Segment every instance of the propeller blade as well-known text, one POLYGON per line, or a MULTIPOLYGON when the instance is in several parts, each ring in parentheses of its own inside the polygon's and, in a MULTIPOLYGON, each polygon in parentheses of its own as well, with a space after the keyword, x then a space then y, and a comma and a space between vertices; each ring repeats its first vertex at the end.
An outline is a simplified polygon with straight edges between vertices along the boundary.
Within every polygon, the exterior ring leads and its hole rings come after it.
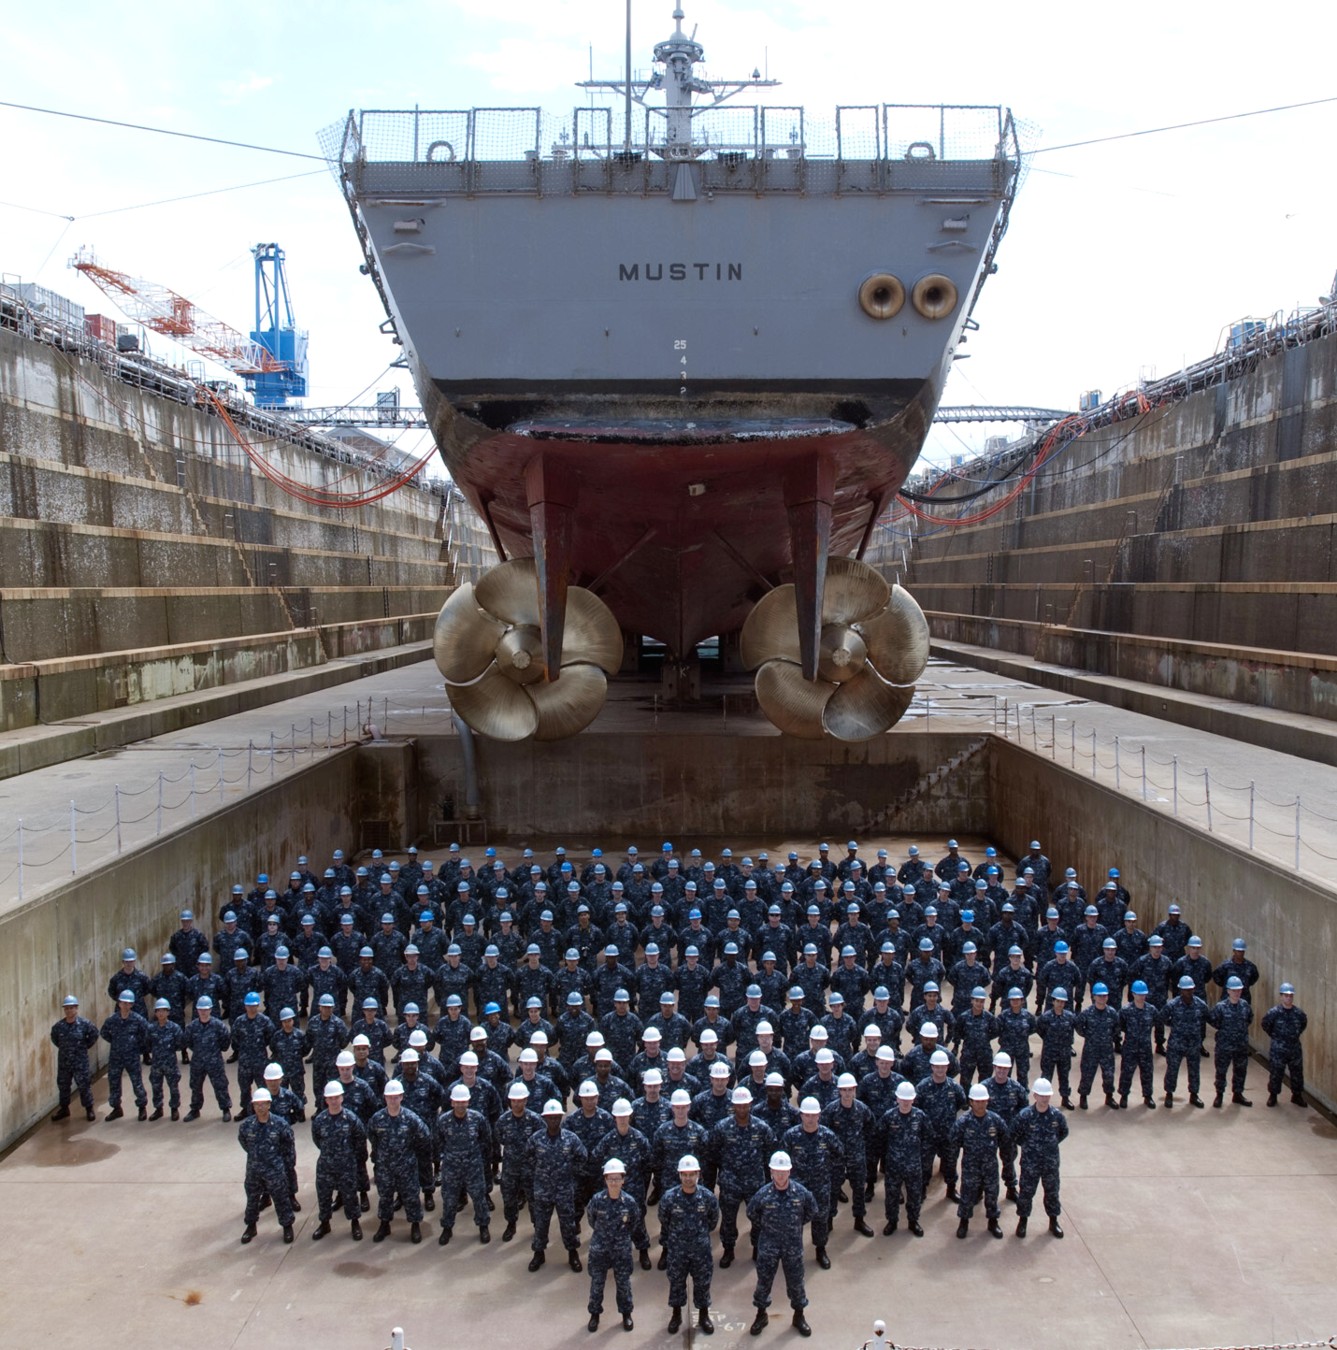
POLYGON ((568 587, 566 599, 566 619, 561 656, 562 670, 558 683, 566 679, 566 667, 573 663, 585 663, 602 668, 607 673, 616 674, 623 660, 624 644, 620 626, 607 605, 591 591, 580 587, 568 587))
POLYGON ((447 693, 453 708, 473 730, 485 736, 504 741, 519 741, 534 735, 538 725, 538 712, 527 691, 494 666, 473 684, 447 685, 447 693))
POLYGON ((506 631, 503 625, 480 609, 475 599, 473 585, 466 583, 455 590, 442 607, 435 626, 433 642, 433 652, 436 663, 446 681, 457 684, 472 681, 482 674, 492 660, 496 645, 506 631))
POLYGON ((475 587, 475 597, 479 606, 505 624, 540 626, 540 606, 536 564, 533 558, 517 558, 493 567, 481 576, 475 587))
POLYGON ((928 663, 930 638, 929 626, 923 611, 911 595, 898 584, 891 588, 890 602, 884 612, 860 624, 867 650, 867 659, 884 680, 897 685, 910 685, 919 679, 928 663))
POLYGON ((811 682, 805 679, 799 666, 785 660, 770 660, 761 665, 755 680, 755 690, 760 706, 772 723, 784 733, 804 739, 821 739, 823 735, 823 709, 836 687, 823 682, 811 682))
POLYGON ((767 661, 778 659, 798 663, 800 658, 797 610, 794 585, 786 584, 771 590, 753 607, 740 632, 740 656, 746 669, 755 669, 767 661))
POLYGON ((871 567, 855 559, 842 556, 833 556, 828 560, 822 610, 822 624, 838 623, 847 624, 861 622, 877 614, 888 604, 889 584, 871 567))
POLYGON ((536 740, 551 741, 575 735, 589 725, 602 709, 606 697, 607 681, 603 672, 598 666, 586 664, 563 665, 560 677, 557 681, 526 686, 526 693, 533 702, 537 717, 536 740))
POLYGON ((896 687, 886 684, 870 666, 865 665, 864 669, 852 679, 838 686, 823 708, 822 721, 825 729, 838 739, 849 742, 863 741, 884 732, 902 717, 910 705, 914 691, 913 686, 896 687))

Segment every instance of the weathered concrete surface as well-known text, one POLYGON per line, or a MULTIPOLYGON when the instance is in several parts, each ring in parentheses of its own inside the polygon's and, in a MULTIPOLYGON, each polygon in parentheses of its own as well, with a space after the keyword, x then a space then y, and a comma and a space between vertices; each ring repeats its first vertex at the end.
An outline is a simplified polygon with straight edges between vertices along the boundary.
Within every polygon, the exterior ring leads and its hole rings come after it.
MULTIPOLYGON (((293 1246, 283 1246, 272 1211, 263 1214, 256 1242, 241 1247, 243 1159, 233 1125, 222 1125, 211 1104, 201 1122, 43 1125, 0 1163, 0 1204, 23 1228, 7 1255, 8 1287, 24 1294, 5 1303, 5 1343, 75 1345, 89 1340, 89 1325, 131 1327, 143 1343, 225 1350, 247 1345, 318 1345, 331 1350, 380 1350, 397 1324, 414 1350, 495 1350, 499 1346, 691 1346, 695 1350, 796 1345, 781 1285, 765 1336, 748 1337, 755 1269, 747 1259, 714 1276, 715 1335, 667 1337, 666 1274, 634 1272, 635 1332, 623 1335, 607 1290, 604 1329, 596 1338, 585 1332, 588 1276, 572 1274, 552 1250, 542 1272, 528 1274, 530 1220, 523 1210, 517 1242, 502 1245, 498 1217, 490 1247, 479 1246, 466 1210, 446 1251, 437 1248, 438 1214, 428 1215, 423 1245, 411 1246, 401 1217, 387 1243, 351 1242, 340 1218, 329 1238, 314 1244, 314 1155, 308 1125, 297 1126, 298 1169, 303 1205, 293 1246)), ((1277 1110, 1076 1112, 1063 1154, 1064 1241, 1055 1242, 1033 1216, 1030 1237, 1017 1241, 1010 1207, 1004 1208, 1005 1241, 991 1241, 977 1212, 968 1241, 956 1241, 954 1211, 936 1182, 924 1209, 925 1237, 881 1236, 882 1190, 869 1209, 880 1236, 859 1238, 844 1206, 830 1244, 833 1270, 819 1271, 807 1250, 810 1344, 829 1350, 856 1350, 880 1316, 898 1345, 1050 1350, 1269 1344, 1326 1339, 1337 1330, 1337 1296, 1327 1235, 1337 1220, 1337 1129, 1317 1114, 1286 1106, 1277 1110)), ((1249 1068, 1255 1095, 1261 1069, 1249 1068)))
POLYGON ((253 879, 257 859, 294 861, 301 852, 323 859, 348 839, 353 828, 349 808, 354 797, 355 751, 338 751, 196 823, 184 823, 150 845, 0 915, 0 1019, 8 1030, 0 1046, 0 1140, 13 1140, 48 1108, 54 1077, 54 1050, 46 1035, 64 993, 75 993, 87 1017, 100 1023, 110 1008, 105 984, 118 965, 120 948, 130 944, 141 953, 143 968, 154 974, 182 907, 194 909, 211 938, 232 882, 253 879))
MULTIPOLYGON (((484 816, 496 837, 522 840, 557 837, 600 839, 682 835, 772 835, 778 832, 852 834, 921 829, 980 831, 988 815, 981 735, 925 732, 912 725, 859 745, 800 741, 776 735, 701 737, 678 734, 674 718, 662 733, 623 731, 614 716, 605 732, 554 744, 478 742, 484 816)), ((422 737, 417 744, 422 806, 431 810, 446 797, 464 802, 464 780, 458 739, 422 737)))

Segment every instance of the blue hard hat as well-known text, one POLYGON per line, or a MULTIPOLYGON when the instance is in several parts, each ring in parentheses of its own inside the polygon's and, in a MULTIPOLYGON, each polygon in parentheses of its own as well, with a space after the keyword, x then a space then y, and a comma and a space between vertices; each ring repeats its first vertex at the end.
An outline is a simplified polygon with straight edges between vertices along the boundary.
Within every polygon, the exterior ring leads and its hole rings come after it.
POLYGON ((495 1002, 489 1002, 483 1008, 484 1015, 500 1014, 501 1010, 500 1005, 495 1002))
POLYGON ((1098 982, 1093 986, 1092 991, 1093 996, 1108 996, 1109 991, 1107 986, 1102 982, 1098 982))
POLYGON ((1145 981, 1137 980, 1131 985, 1131 992, 1135 995, 1145 995, 1149 994, 1149 988, 1145 981))
POLYGON ((261 1002, 260 995, 256 992, 252 991, 247 993, 243 1000, 244 1006, 259 1006, 261 1002))

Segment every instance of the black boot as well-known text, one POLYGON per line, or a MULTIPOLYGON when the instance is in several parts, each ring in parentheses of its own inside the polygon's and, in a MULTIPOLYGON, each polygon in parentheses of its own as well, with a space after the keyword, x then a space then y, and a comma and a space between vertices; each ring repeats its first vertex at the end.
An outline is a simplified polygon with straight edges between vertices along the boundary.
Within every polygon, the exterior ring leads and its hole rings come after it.
POLYGON ((1190 1102, 1195 1108, 1202 1109, 1205 1107, 1205 1103, 1198 1094, 1190 1094, 1190 1102))
POLYGON ((253 1238, 257 1235, 257 1228, 255 1224, 251 1223, 246 1225, 242 1236, 240 1240, 243 1245, 249 1244, 253 1238))
POLYGON ((1061 1098, 1061 1105, 1063 1109, 1070 1111, 1074 1109, 1073 1103, 1069 1096, 1065 1096, 1061 1098))
POLYGON ((969 1228, 969 1220, 960 1218, 956 1232, 957 1239, 964 1239, 967 1237, 969 1228))
POLYGON ((359 1201, 361 1212, 365 1214, 370 1211, 369 1195, 369 1191, 361 1191, 359 1197, 359 1201))
POLYGON ((360 1223, 358 1219, 354 1218, 351 1222, 350 1227, 350 1233, 352 1240, 358 1241, 362 1240, 363 1235, 360 1223))
POLYGON ((391 1233, 391 1224, 387 1221, 381 1221, 376 1231, 373 1235, 373 1242, 379 1243, 386 1239, 391 1233))
POLYGON ((1113 1093, 1107 1092, 1105 1095, 1105 1104, 1107 1108, 1118 1109, 1113 1093))
POLYGON ((156 1106, 149 1117, 150 1120, 155 1121, 161 1119, 165 1113, 161 1106, 156 1106))
POLYGON ((949 1185, 946 1194, 946 1198, 949 1203, 956 1204, 960 1202, 960 1197, 958 1192, 954 1186, 949 1185))
POLYGON ((639 1264, 641 1269, 647 1271, 652 1270, 653 1266, 648 1247, 639 1251, 639 1264))
POLYGON ((1144 1099, 1144 1106, 1149 1110, 1155 1110, 1157 1105, 1153 1097, 1147 1095, 1144 1099))
POLYGON ((1278 1102, 1278 1097, 1276 1093, 1272 1093, 1270 1092, 1267 1098, 1266 1105, 1269 1107, 1275 1107, 1278 1102))
POLYGON ((292 1224, 288 1224, 283 1226, 282 1230, 283 1234, 283 1240, 285 1244, 291 1244, 294 1240, 294 1229, 292 1224))
MULTIPOLYGON (((93 1122, 96 1121, 96 1111, 91 1107, 86 1108, 86 1117, 89 1122, 93 1122)), ((173 1114, 173 1119, 177 1118, 175 1111, 173 1114)))
POLYGON ((108 1121, 113 1121, 122 1118, 124 1113, 122 1109, 119 1105, 112 1108, 108 1113, 105 1119, 108 1121))
POLYGON ((1125 1093, 1121 1093, 1119 1099, 1119 1109, 1128 1109, 1129 1098, 1129 1094, 1125 1093))
POLYGON ((414 1244, 420 1243, 422 1239, 421 1226, 417 1221, 410 1224, 410 1241, 414 1244))
POLYGON ((792 1324, 801 1336, 806 1337, 811 1336, 811 1329, 807 1321, 803 1309, 794 1310, 792 1324))
POLYGON ((1172 1092, 1167 1091, 1164 1096, 1164 1105, 1166 1109, 1173 1109, 1174 1100, 1172 1092))
POLYGON ((1003 1235, 998 1218, 995 1217, 988 1220, 988 1231, 991 1236, 996 1239, 1001 1239, 1003 1235))
POLYGON ((766 1310, 759 1308, 749 1329, 752 1336, 760 1335, 762 1331, 766 1328, 768 1321, 768 1316, 766 1310))
POLYGON ((516 1235, 517 1227, 515 1221, 509 1221, 504 1229, 502 1237, 503 1242, 509 1242, 513 1240, 516 1235))
POLYGON ((51 1116, 52 1123, 64 1120, 69 1118, 71 1113, 68 1104, 59 1107, 57 1111, 51 1116))
POLYGON ((1015 1230, 1015 1236, 1019 1238, 1025 1238, 1028 1230, 1028 1217, 1023 1216, 1018 1218, 1015 1230))
POLYGON ((898 1221, 894 1220, 887 1220, 884 1224, 882 1231, 883 1235, 890 1236, 895 1232, 898 1226, 898 1221))
POLYGON ((545 1263, 546 1258, 543 1250, 535 1250, 528 1265, 528 1270, 532 1273, 540 1269, 545 1263))
POLYGON ((435 1209, 435 1197, 433 1192, 429 1191, 424 1193, 423 1202, 423 1207, 425 1212, 433 1212, 435 1209))
POLYGON ((568 1251, 568 1264, 571 1270, 576 1273, 580 1273, 583 1269, 583 1265, 578 1250, 573 1248, 568 1251))
POLYGON ((438 1238, 438 1245, 443 1247, 449 1244, 453 1235, 453 1230, 443 1227, 438 1238))
POLYGON ((1086 1093, 1080 1093, 1078 1100, 1078 1108, 1084 1111, 1088 1109, 1088 1098, 1086 1093))
POLYGON ((704 1334, 709 1335, 714 1333, 714 1324, 710 1317, 708 1309, 701 1309, 699 1313, 697 1325, 704 1334))
POLYGON ((719 1263, 719 1269, 729 1269, 734 1262, 734 1249, 731 1247, 724 1247, 722 1253, 719 1263))
POLYGON ((484 1225, 480 1227, 479 1234, 480 1245, 485 1245, 489 1244, 491 1240, 490 1226, 484 1225))
POLYGON ((874 1236, 873 1230, 868 1224, 865 1218, 861 1217, 855 1219, 854 1226, 854 1230, 861 1235, 870 1238, 874 1236))
POLYGON ((678 1306, 672 1307, 671 1317, 667 1329, 667 1334, 672 1335, 676 1334, 681 1330, 682 1322, 682 1309, 678 1306))
POLYGON ((1049 1221, 1049 1232, 1057 1239, 1061 1239, 1065 1235, 1057 1217, 1051 1217, 1049 1221))
POLYGON ((600 1313, 592 1313, 589 1318, 587 1329, 590 1333, 597 1332, 600 1320, 600 1313))
POLYGON ((825 1247, 818 1247, 815 1254, 817 1263, 820 1268, 828 1271, 831 1267, 831 1260, 825 1247))
POLYGON ((666 1249, 661 1249, 659 1257, 656 1266, 658 1270, 663 1271, 667 1269, 667 1254, 666 1249))
POLYGON ((1213 1103, 1213 1107, 1216 1109, 1220 1109, 1223 1104, 1224 1095, 1223 1091, 1218 1090, 1215 1095, 1213 1103))
POLYGON ((909 1229, 914 1236, 918 1238, 922 1238, 925 1232, 917 1218, 909 1222, 909 1229))
POLYGON ((1308 1106, 1307 1099, 1303 1092, 1298 1093, 1294 1093, 1291 1098, 1292 1104, 1296 1105, 1303 1108, 1308 1106))
POLYGON ((634 1321, 631 1313, 627 1312, 622 1315, 622 1329, 626 1332, 631 1332, 634 1328, 634 1321))
POLYGON ((1236 1092, 1232 1094, 1232 1102, 1243 1107, 1251 1107, 1253 1103, 1250 1099, 1246 1098, 1242 1092, 1236 1092))
POLYGON ((331 1226, 328 1220, 321 1220, 311 1236, 313 1241, 320 1240, 331 1232, 331 1226))

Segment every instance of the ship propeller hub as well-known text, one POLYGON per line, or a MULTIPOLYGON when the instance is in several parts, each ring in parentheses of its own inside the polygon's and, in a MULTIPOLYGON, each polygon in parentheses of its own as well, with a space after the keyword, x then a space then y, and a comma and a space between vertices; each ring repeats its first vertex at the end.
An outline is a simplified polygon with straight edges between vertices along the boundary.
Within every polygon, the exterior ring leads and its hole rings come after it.
POLYGON ((822 630, 819 657, 818 671, 821 678, 835 683, 842 683, 854 676, 866 660, 866 645, 858 632, 850 626, 842 624, 827 624, 822 630))
POLYGON ((496 645, 495 656, 499 669, 517 684, 524 685, 540 681, 544 676, 541 633, 536 625, 520 625, 507 632, 496 645))

